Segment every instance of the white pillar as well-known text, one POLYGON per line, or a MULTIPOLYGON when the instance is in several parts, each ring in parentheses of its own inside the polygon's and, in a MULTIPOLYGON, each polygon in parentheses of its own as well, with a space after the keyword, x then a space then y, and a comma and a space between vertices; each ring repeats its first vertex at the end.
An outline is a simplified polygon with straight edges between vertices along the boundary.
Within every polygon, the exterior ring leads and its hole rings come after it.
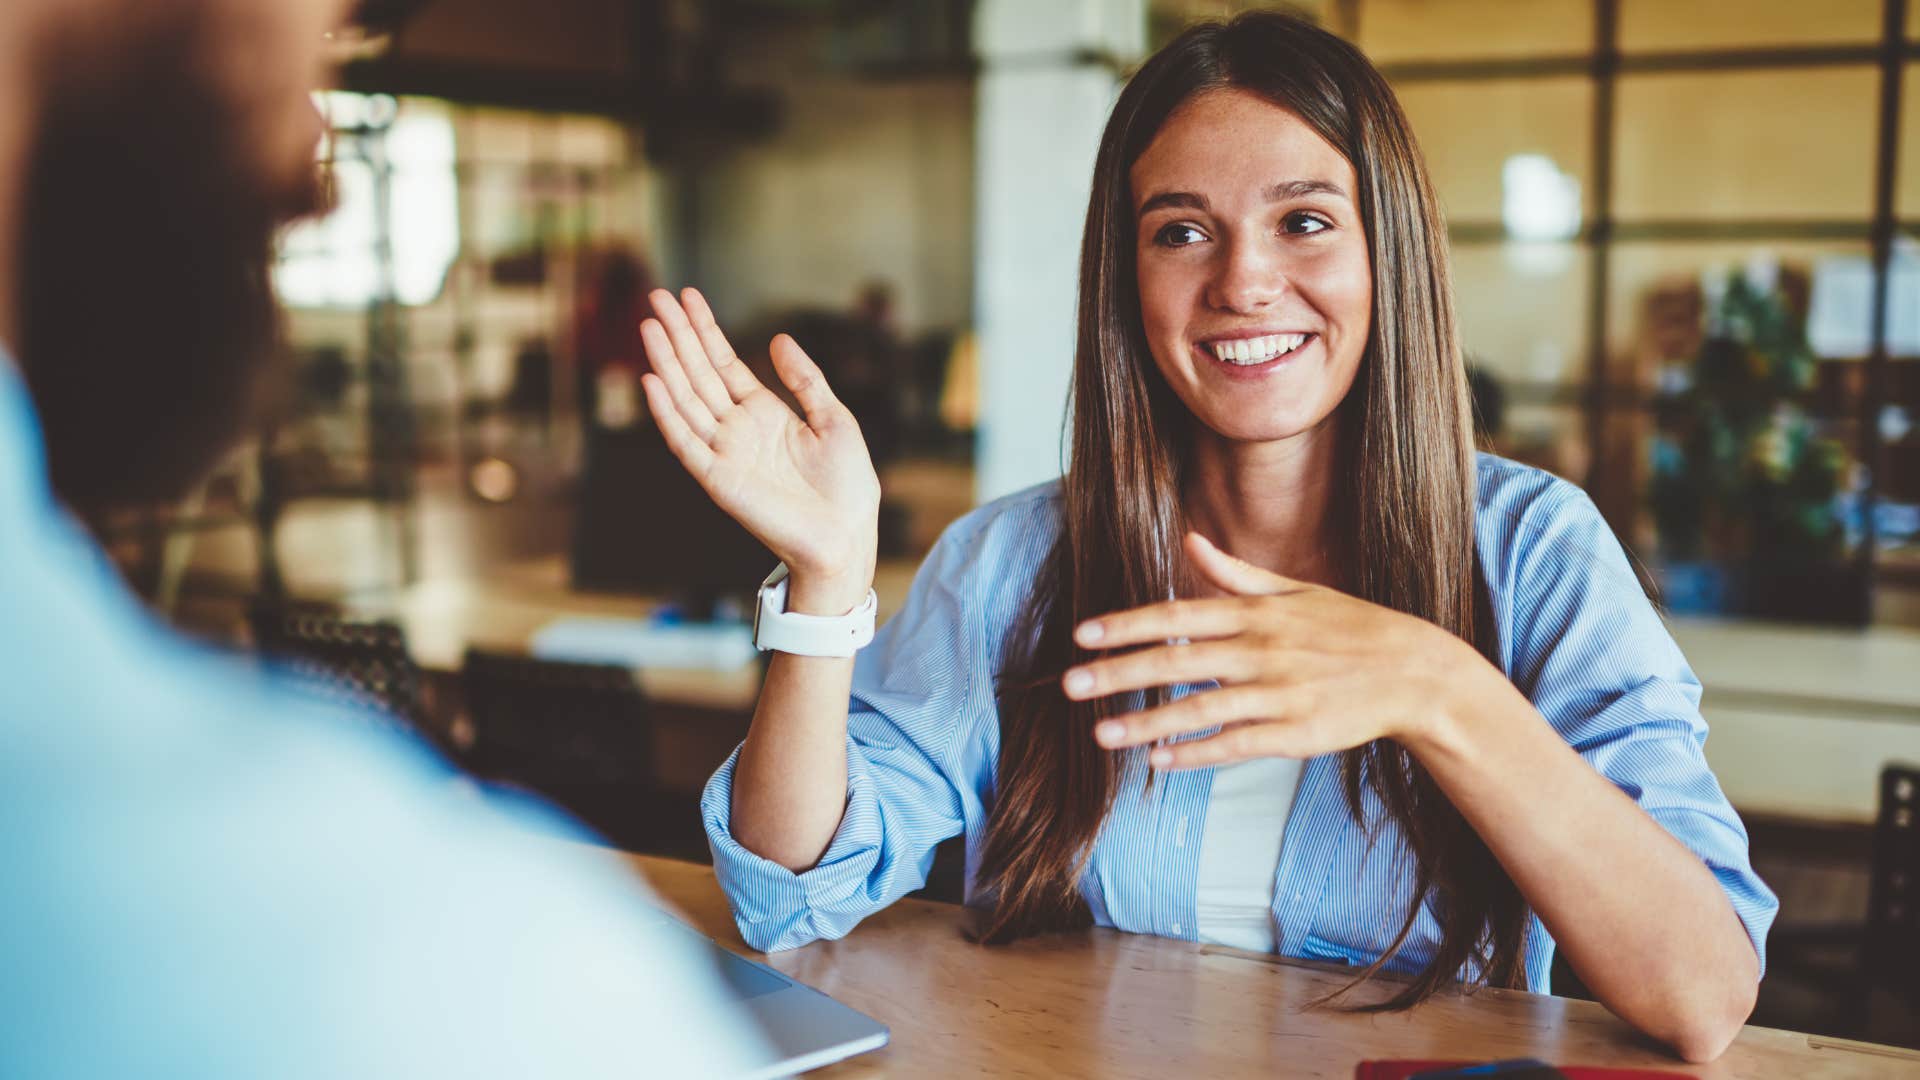
POLYGON ((976 321, 981 382, 976 454, 976 498, 982 502, 1060 475, 1066 463, 1062 434, 1075 340, 1079 250, 1097 147, 1120 82, 1113 60, 1130 66, 1143 55, 1146 32, 1146 0, 979 0, 974 15, 974 43, 982 66, 976 109, 976 321))

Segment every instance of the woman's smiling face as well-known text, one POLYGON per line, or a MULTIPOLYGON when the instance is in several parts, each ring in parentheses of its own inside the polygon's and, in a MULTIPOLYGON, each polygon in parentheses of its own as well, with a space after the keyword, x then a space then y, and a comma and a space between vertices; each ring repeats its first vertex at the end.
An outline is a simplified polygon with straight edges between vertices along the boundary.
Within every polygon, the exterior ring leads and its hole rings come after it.
POLYGON ((1371 323, 1372 285, 1367 240, 1355 200, 1356 180, 1352 164, 1293 112, 1245 90, 1217 89, 1196 94, 1173 112, 1129 171, 1136 222, 1137 280, 1146 337, 1158 368, 1192 413, 1213 432, 1234 441, 1267 442, 1289 438, 1318 427, 1347 395, 1365 350, 1371 323))

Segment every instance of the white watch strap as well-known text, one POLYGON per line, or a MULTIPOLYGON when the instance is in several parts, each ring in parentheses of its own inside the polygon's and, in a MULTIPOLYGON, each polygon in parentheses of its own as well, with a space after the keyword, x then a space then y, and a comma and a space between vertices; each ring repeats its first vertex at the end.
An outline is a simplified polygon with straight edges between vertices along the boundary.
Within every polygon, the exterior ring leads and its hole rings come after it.
POLYGON ((762 584, 755 613, 754 644, 759 651, 778 651, 798 655, 832 657, 851 657, 874 637, 878 595, 870 588, 864 602, 843 616, 817 616, 786 611, 788 591, 788 568, 781 562, 762 584))

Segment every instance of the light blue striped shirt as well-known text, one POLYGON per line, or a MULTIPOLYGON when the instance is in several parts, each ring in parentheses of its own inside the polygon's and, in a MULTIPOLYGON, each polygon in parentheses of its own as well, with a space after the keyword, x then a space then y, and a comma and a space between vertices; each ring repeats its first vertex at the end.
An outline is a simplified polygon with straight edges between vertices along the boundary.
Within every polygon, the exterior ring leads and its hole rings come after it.
MULTIPOLYGON (((818 865, 798 875, 747 850, 729 833, 730 796, 737 750, 703 792, 703 814, 720 879, 747 943, 771 951, 843 936, 866 916, 923 884, 939 841, 965 834, 969 903, 994 787, 1000 736, 994 687, 1002 640, 1021 608, 1061 523, 1057 480, 983 505, 948 527, 920 569, 905 605, 856 661, 847 738, 849 782, 844 820, 818 865)), ((1638 583, 1623 550, 1589 498, 1579 488, 1538 470, 1483 454, 1478 460, 1477 543, 1499 630, 1501 667, 1563 738, 1713 870, 1760 953, 1778 902, 1750 866, 1746 832, 1704 759, 1700 685, 1638 583)), ((1412 884, 1398 829, 1385 822, 1376 842, 1351 817, 1343 795, 1338 754, 1307 760, 1283 841, 1272 901, 1280 953, 1361 965, 1384 952, 1404 917, 1412 884)), ((1080 887, 1098 925, 1194 940, 1199 859, 1214 769, 1167 773, 1146 790, 1144 765, 1134 754, 1080 887)), ((1433 954, 1440 932, 1432 912, 1425 909, 1388 971, 1417 971, 1433 954)), ((1546 992, 1554 944, 1536 917, 1527 940, 1528 986, 1546 992)), ((1176 688, 1176 697, 1212 686, 1206 683, 1176 688)), ((1369 793, 1369 820, 1382 809, 1369 793)))

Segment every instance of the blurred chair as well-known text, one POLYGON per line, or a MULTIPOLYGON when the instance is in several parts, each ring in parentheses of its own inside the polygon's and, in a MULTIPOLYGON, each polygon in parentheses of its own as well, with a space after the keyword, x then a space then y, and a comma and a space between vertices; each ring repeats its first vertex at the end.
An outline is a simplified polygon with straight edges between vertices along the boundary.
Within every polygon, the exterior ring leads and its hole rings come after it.
POLYGON ((1770 971, 1820 986, 1825 999, 1835 1004, 1835 1017, 1828 1030, 1846 1037, 1920 1046, 1913 1020, 1920 1011, 1920 767, 1890 764, 1881 773, 1879 802, 1873 842, 1868 908, 1864 924, 1777 926, 1768 941, 1770 971))
POLYGON ((1873 874, 1870 888, 1866 943, 1863 958, 1875 984, 1891 990, 1910 1006, 1920 1007, 1920 766, 1890 765, 1882 770, 1879 808, 1874 841, 1873 874))
POLYGON ((311 602, 261 602, 249 609, 249 622, 256 648, 273 662, 279 672, 297 689, 328 702, 351 707, 371 716, 387 718, 399 727, 437 738, 429 726, 421 673, 408 650, 404 631, 392 622, 365 622, 346 619, 333 606, 311 602))
POLYGON ((698 826, 696 810, 689 799, 681 822, 661 819, 662 797, 652 786, 652 735, 649 704, 629 669, 618 666, 548 661, 475 649, 466 653, 461 680, 473 739, 465 759, 472 771, 484 779, 520 786, 548 797, 623 848, 658 852, 684 845, 687 825, 698 826))

